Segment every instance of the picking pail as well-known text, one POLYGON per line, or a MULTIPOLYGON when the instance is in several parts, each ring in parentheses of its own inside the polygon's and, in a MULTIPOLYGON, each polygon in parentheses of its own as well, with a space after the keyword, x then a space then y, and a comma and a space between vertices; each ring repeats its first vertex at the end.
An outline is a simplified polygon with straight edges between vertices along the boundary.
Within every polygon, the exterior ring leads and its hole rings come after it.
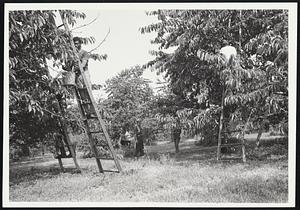
POLYGON ((63 75, 63 84, 66 85, 75 85, 75 72, 69 71, 70 72, 65 72, 63 75))

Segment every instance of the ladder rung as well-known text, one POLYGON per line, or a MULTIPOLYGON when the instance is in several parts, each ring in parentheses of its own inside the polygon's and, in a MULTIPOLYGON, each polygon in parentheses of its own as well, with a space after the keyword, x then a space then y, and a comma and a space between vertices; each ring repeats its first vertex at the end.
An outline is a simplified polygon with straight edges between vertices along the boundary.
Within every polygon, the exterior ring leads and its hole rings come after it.
POLYGON ((97 133, 104 134, 103 132, 99 130, 100 131, 90 131, 91 134, 97 133))
POLYGON ((80 101, 82 105, 92 104, 92 102, 88 100, 82 100, 80 101))
POLYGON ((80 97, 80 98, 89 99, 90 97, 88 92, 86 88, 79 88, 78 87, 77 92, 80 97))
POLYGON ((240 157, 232 157, 224 158, 224 157, 219 159, 222 161, 228 161, 237 160, 241 160, 244 158, 240 157))
POLYGON ((94 146, 99 146, 106 147, 109 145, 107 144, 109 143, 105 142, 102 141, 94 144, 96 145, 94 146), (103 142, 104 143, 100 143, 102 142, 103 142))
POLYGON ((114 160, 114 158, 100 157, 95 157, 96 159, 107 160, 114 160))
POLYGON ((103 172, 107 172, 120 173, 120 171, 114 170, 103 170, 103 172))
POLYGON ((86 115, 86 118, 89 119, 98 119, 98 117, 96 116, 92 116, 86 115))
POLYGON ((98 117, 96 116, 87 116, 86 118, 89 120, 94 119, 98 119, 98 117))
MULTIPOLYGON (((79 95, 80 99, 79 100, 85 101, 89 101, 89 103, 91 103, 90 99, 88 97, 81 95, 79 95)), ((82 104, 85 103, 80 101, 81 105, 82 104)))
POLYGON ((78 90, 87 90, 87 88, 85 87, 77 87, 78 90))
POLYGON ((234 143, 230 144, 221 144, 220 147, 230 147, 244 145, 241 143, 234 143))

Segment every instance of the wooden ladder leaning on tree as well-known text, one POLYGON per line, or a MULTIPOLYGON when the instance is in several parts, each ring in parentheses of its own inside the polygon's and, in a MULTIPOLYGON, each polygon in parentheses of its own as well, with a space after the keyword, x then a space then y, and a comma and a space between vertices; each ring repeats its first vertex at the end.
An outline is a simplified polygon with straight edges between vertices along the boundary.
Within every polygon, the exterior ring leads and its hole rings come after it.
MULTIPOLYGON (((252 113, 252 110, 246 123, 242 129, 238 130, 240 139, 240 143, 236 144, 230 144, 222 145, 222 136, 224 133, 228 133, 237 132, 235 131, 231 131, 227 132, 223 131, 224 121, 224 103, 227 92, 225 81, 222 81, 223 91, 222 89, 221 108, 221 112, 219 120, 218 144, 217 147, 217 160, 221 160, 221 147, 231 146, 232 145, 236 146, 241 145, 242 154, 242 158, 243 162, 246 162, 245 141, 244 136, 246 129, 247 126, 252 113)), ((226 69, 234 68, 234 65, 236 65, 236 51, 233 47, 229 46, 225 46, 231 49, 227 52, 229 52, 233 49, 235 55, 233 56, 226 56, 225 54, 226 59, 225 63, 226 67, 226 69)), ((242 36, 241 23, 240 21, 239 27, 239 51, 241 52, 242 49, 241 44, 242 36)), ((242 19, 242 10, 239 11, 240 20, 242 19)), ((228 27, 230 28, 231 20, 228 27)))
MULTIPOLYGON (((77 85, 71 85, 74 89, 75 94, 83 121, 86 132, 89 139, 90 146, 96 160, 97 165, 100 173, 106 172, 122 172, 121 166, 119 162, 113 147, 111 140, 107 131, 105 123, 100 114, 96 105, 89 82, 86 77, 77 52, 73 41, 73 37, 70 31, 64 15, 62 11, 59 11, 63 24, 68 35, 72 50, 75 56, 75 60, 78 65, 83 82, 83 87, 77 87, 77 85), (100 160, 113 160, 117 169, 113 171, 111 170, 104 170, 100 160), (102 148, 102 151, 109 151, 109 155, 105 155, 100 156, 99 152, 102 148), (100 135, 105 138, 99 138, 100 135)), ((72 153, 73 159, 76 154, 74 152, 74 157, 72 153)))

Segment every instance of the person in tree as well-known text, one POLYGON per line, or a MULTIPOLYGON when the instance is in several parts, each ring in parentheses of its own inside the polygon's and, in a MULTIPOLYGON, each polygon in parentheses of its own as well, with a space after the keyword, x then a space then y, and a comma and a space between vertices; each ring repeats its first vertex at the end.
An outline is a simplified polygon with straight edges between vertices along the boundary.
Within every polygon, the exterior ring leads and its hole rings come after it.
POLYGON ((179 144, 181 136, 182 129, 181 128, 179 120, 177 119, 175 126, 173 127, 171 131, 172 139, 173 140, 175 145, 175 150, 177 154, 179 151, 179 144))
POLYGON ((237 55, 237 51, 236 48, 230 45, 229 42, 228 42, 224 40, 222 44, 224 46, 220 49, 219 53, 223 55, 224 56, 226 61, 226 65, 229 66, 234 65, 235 60, 237 55))

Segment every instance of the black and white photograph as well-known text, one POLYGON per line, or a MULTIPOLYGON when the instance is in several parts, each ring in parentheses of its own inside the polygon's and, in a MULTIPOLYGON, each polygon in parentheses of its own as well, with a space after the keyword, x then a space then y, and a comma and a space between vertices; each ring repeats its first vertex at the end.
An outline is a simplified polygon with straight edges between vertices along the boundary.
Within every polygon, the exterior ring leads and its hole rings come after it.
POLYGON ((297 3, 264 3, 50 3, 6 3, 4 13, 4 97, 3 150, 3 206, 11 207, 295 207, 296 136, 297 34, 297 3))

